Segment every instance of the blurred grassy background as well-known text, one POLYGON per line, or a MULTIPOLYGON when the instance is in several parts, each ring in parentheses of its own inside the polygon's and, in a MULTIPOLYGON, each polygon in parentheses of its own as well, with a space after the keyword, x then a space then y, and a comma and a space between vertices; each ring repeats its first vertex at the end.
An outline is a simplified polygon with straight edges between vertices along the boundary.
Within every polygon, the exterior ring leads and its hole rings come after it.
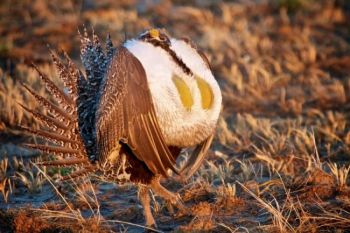
MULTIPOLYGON (((59 51, 65 50, 80 66, 78 29, 85 25, 90 31, 92 27, 102 39, 110 33, 115 44, 122 43, 125 39, 130 38, 151 27, 164 27, 173 37, 189 37, 206 53, 223 92, 223 112, 218 126, 217 137, 209 157, 196 179, 205 180, 209 186, 199 186, 203 190, 207 187, 216 187, 218 182, 233 183, 237 180, 243 183, 266 190, 277 197, 279 203, 294 203, 283 190, 280 183, 273 183, 281 173, 284 187, 301 193, 294 192, 301 208, 293 206, 294 216, 282 211, 280 215, 270 210, 273 218, 259 224, 271 224, 281 230, 290 230, 289 223, 300 232, 310 232, 318 227, 322 218, 316 219, 322 211, 309 204, 310 198, 316 196, 322 199, 322 205, 338 217, 330 217, 326 229, 347 229, 350 223, 344 220, 349 217, 350 203, 344 196, 350 194, 350 189, 344 189, 350 182, 347 175, 340 179, 339 171, 345 172, 350 160, 350 2, 346 0, 317 1, 313 0, 247 0, 225 1, 201 0, 141 0, 137 1, 87 0, 3 0, 0 4, 0 128, 2 135, 10 133, 20 123, 37 127, 32 118, 21 110, 15 102, 24 102, 30 106, 35 106, 33 99, 19 87, 19 82, 26 82, 45 96, 45 91, 38 81, 37 76, 28 65, 32 62, 37 63, 43 71, 55 79, 56 75, 50 61, 47 46, 59 51), (328 182, 326 192, 321 187, 323 178, 328 182), (346 210, 340 214, 336 206, 340 206, 346 210), (301 183, 311 188, 299 189, 301 183), (269 184, 262 177, 267 177, 269 184)), ((260 193, 259 197, 269 203, 271 196, 260 193)), ((10 136, 5 142, 17 143, 10 136)), ((218 207, 207 207, 213 211, 218 207)), ((227 204, 219 202, 218 206, 227 204)))
MULTIPOLYGON (((302 124, 310 126, 321 123, 319 118, 325 120, 329 114, 348 120, 350 84, 350 49, 349 2, 340 0, 328 1, 297 0, 253 1, 179 1, 159 0, 121 1, 67 0, 63 1, 23 0, 3 0, 0 5, 0 78, 1 129, 15 127, 19 122, 33 124, 32 119, 19 108, 16 102, 25 102, 32 106, 32 99, 18 87, 18 83, 24 81, 31 84, 43 94, 45 90, 38 84, 36 75, 28 65, 32 62, 39 64, 46 72, 55 78, 55 73, 50 63, 48 47, 61 51, 65 51, 79 64, 79 42, 77 31, 85 25, 89 30, 93 28, 102 39, 110 32, 115 44, 122 43, 125 39, 133 37, 147 28, 156 27, 165 27, 173 37, 190 37, 207 53, 216 77, 220 82, 224 97, 224 106, 223 119, 231 126, 231 121, 236 120, 236 114, 252 114, 257 117, 302 119, 302 124)), ((331 132, 322 126, 321 128, 330 138, 339 138, 338 132, 331 132)), ((236 143, 228 135, 220 137, 222 144, 236 143)), ((349 141, 344 125, 340 138, 349 141)))

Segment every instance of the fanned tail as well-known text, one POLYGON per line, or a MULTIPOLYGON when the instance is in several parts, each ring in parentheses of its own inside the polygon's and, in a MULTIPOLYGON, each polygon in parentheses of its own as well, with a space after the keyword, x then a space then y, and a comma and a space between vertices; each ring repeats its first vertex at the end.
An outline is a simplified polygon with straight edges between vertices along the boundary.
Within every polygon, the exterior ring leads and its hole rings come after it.
POLYGON ((23 131, 41 138, 49 144, 25 144, 22 146, 32 149, 38 150, 46 154, 52 154, 61 158, 59 160, 39 162, 39 165, 45 166, 68 167, 74 167, 75 171, 70 175, 62 179, 76 178, 97 170, 95 162, 99 158, 96 154, 95 119, 95 114, 99 98, 99 94, 100 86, 107 71, 108 66, 113 56, 115 49, 108 34, 106 44, 106 49, 105 53, 98 38, 93 32, 92 39, 89 38, 85 30, 84 36, 80 35, 81 39, 81 57, 85 70, 86 76, 79 70, 66 53, 64 62, 51 50, 51 57, 58 74, 64 85, 64 91, 52 82, 46 75, 41 72, 37 66, 33 65, 34 69, 38 72, 40 78, 45 85, 47 90, 54 98, 57 104, 38 94, 25 84, 22 84, 23 88, 31 94, 41 108, 46 109, 47 115, 41 112, 27 107, 22 104, 19 105, 28 112, 42 125, 41 129, 32 129, 25 126, 20 126, 23 131))
POLYGON ((40 137, 43 139, 51 142, 58 145, 63 146, 67 145, 68 143, 72 145, 74 145, 75 148, 79 148, 79 146, 76 142, 76 141, 66 137, 66 136, 45 130, 40 130, 32 129, 25 127, 23 127, 22 125, 21 130, 40 137))
POLYGON ((107 36, 106 47, 106 54, 104 52, 99 39, 93 31, 92 40, 88 37, 88 35, 85 28, 84 31, 84 35, 80 34, 81 46, 81 59, 86 72, 86 79, 79 79, 78 82, 78 122, 81 132, 82 138, 86 147, 87 152, 89 155, 90 160, 95 161, 99 159, 97 153, 96 147, 95 118, 95 114, 100 95, 99 94, 100 87, 108 68, 109 63, 111 60, 115 51, 110 36, 107 36))

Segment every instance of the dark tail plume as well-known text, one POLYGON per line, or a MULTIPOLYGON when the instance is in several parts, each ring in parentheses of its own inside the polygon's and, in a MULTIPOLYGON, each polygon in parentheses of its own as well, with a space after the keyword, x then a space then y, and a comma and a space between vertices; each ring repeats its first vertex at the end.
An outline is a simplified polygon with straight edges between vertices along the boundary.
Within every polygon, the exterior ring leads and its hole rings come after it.
POLYGON ((94 162, 99 159, 96 153, 95 118, 96 109, 99 102, 99 90, 108 68, 109 63, 115 53, 115 49, 109 35, 108 34, 105 49, 103 49, 99 39, 94 32, 90 39, 85 28, 84 35, 80 34, 81 46, 81 58, 85 71, 85 76, 65 53, 63 62, 57 54, 50 50, 52 61, 56 68, 58 74, 64 85, 64 90, 62 90, 49 79, 46 75, 41 72, 37 66, 33 65, 34 69, 38 72, 40 78, 45 85, 47 90, 54 98, 56 103, 54 103, 36 93, 36 92, 23 83, 23 88, 31 94, 41 108, 47 109, 47 115, 29 108, 21 104, 20 105, 36 119, 42 125, 41 129, 32 129, 21 125, 22 130, 30 134, 38 136, 48 142, 48 144, 24 144, 25 147, 38 150, 46 154, 52 154, 63 158, 55 161, 44 161, 38 164, 47 166, 74 167, 76 171, 70 177, 79 177, 97 169, 94 162))

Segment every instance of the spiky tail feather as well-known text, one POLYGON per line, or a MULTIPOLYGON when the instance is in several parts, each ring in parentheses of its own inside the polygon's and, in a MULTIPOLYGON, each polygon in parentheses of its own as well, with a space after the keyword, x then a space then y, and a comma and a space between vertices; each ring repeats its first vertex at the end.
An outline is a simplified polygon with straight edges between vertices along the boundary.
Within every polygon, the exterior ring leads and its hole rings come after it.
POLYGON ((112 59, 115 49, 109 35, 107 36, 106 47, 106 54, 103 50, 99 39, 93 31, 92 40, 90 40, 85 28, 84 35, 80 34, 81 48, 81 59, 86 71, 87 78, 78 80, 78 119, 78 123, 82 133, 82 138, 86 147, 90 160, 98 160, 98 157, 95 142, 96 142, 95 123, 95 114, 98 102, 99 102, 99 92, 102 81, 107 71, 109 63, 112 59))
POLYGON ((81 56, 82 62, 86 71, 86 78, 65 53, 66 62, 64 62, 51 50, 51 57, 61 81, 62 80, 67 93, 58 88, 53 82, 34 65, 33 66, 37 71, 41 80, 43 81, 48 91, 54 98, 58 104, 58 106, 38 94, 33 90, 23 83, 23 86, 34 98, 40 107, 47 110, 49 114, 44 114, 35 110, 30 109, 20 103, 20 105, 45 127, 38 130, 23 126, 20 126, 22 130, 30 134, 38 136, 51 144, 50 145, 38 144, 24 144, 25 147, 38 150, 46 154, 53 154, 63 159, 52 161, 44 161, 39 163, 39 165, 47 166, 66 167, 75 167, 75 172, 70 175, 62 178, 63 180, 80 177, 98 169, 94 162, 98 159, 95 148, 96 139, 95 136, 95 113, 99 99, 99 89, 115 50, 109 35, 106 42, 106 52, 103 50, 98 37, 93 32, 92 41, 84 29, 84 35, 80 35, 81 43, 81 56))

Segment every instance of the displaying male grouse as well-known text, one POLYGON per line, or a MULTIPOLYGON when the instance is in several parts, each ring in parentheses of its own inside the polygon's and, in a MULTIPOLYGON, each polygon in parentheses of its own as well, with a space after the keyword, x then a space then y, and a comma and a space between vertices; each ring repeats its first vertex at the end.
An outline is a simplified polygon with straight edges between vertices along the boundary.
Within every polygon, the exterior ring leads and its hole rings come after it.
POLYGON ((22 127, 27 131, 43 138, 51 143, 47 145, 27 144, 25 146, 58 156, 58 160, 41 162, 45 166, 72 166, 75 171, 69 178, 74 178, 93 172, 103 175, 107 179, 114 182, 131 182, 139 186, 139 199, 144 208, 147 226, 155 225, 150 206, 149 189, 169 202, 182 207, 179 197, 165 189, 160 183, 160 178, 168 176, 169 170, 186 177, 193 175, 202 162, 211 143, 221 108, 221 91, 212 73, 207 58, 187 39, 179 39, 169 38, 163 30, 151 29, 115 48, 108 36, 105 51, 94 33, 91 40, 86 33, 81 37, 81 57, 85 72, 85 76, 66 55, 66 62, 62 62, 53 52, 52 58, 66 89, 61 90, 46 76, 36 68, 47 89, 58 103, 53 103, 37 94, 24 84, 25 88, 32 94, 40 106, 48 110, 48 115, 22 106, 45 126, 39 130, 22 127), (182 148, 196 146, 187 162, 181 170, 176 169, 176 160, 182 148))

